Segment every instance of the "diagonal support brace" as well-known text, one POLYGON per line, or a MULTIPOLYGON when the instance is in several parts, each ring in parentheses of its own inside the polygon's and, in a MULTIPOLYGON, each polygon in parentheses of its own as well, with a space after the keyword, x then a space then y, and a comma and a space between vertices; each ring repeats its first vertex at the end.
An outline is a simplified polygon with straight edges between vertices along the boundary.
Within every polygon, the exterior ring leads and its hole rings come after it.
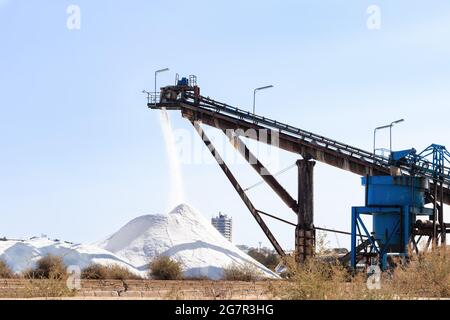
POLYGON ((233 147, 239 152, 252 167, 261 177, 272 189, 281 199, 287 206, 293 210, 296 215, 298 212, 298 203, 286 190, 269 171, 249 149, 245 143, 231 130, 223 130, 224 133, 228 138, 233 147))
POLYGON ((190 121, 206 146, 221 168, 243 201, 246 206, 257 222, 274 248, 281 257, 287 256, 284 251, 268 227, 265 223, 255 207, 247 196, 238 182, 215 148, 214 146, 200 126, 198 122, 194 122, 190 121))

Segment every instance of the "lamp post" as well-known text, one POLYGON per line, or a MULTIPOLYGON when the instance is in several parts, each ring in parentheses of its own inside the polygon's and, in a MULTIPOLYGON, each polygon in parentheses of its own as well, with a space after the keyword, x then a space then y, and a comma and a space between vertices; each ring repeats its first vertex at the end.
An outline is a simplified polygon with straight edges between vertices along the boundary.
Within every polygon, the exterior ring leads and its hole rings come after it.
POLYGON ((404 121, 404 119, 399 119, 401 120, 397 120, 387 125, 381 126, 374 129, 374 138, 373 153, 375 158, 376 146, 376 134, 377 130, 379 130, 389 128, 390 130, 390 151, 392 154, 392 127, 396 124, 400 123, 404 121))
POLYGON ((143 90, 142 93, 147 95, 147 99, 148 103, 147 104, 149 108, 150 106, 150 101, 151 93, 145 90, 143 90))
POLYGON ((392 154, 392 127, 396 124, 403 122, 404 122, 404 119, 400 119, 395 121, 390 124, 390 151, 392 154))
POLYGON ((165 69, 160 69, 156 71, 155 72, 155 83, 154 81, 155 88, 154 92, 155 94, 155 105, 156 107, 157 99, 157 75, 160 73, 164 72, 169 71, 169 68, 163 68, 165 69))
POLYGON ((256 98, 256 95, 257 91, 265 90, 266 89, 272 88, 275 86, 271 85, 266 86, 262 87, 261 87, 254 89, 253 104, 253 115, 255 115, 256 98))

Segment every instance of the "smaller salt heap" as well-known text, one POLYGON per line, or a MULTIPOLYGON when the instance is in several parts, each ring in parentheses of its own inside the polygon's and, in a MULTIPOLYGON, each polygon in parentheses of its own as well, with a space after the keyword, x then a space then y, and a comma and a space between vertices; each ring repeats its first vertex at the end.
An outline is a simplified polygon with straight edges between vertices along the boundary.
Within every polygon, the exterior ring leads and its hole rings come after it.
POLYGON ((0 241, 0 260, 4 261, 9 266, 14 273, 19 273, 30 268, 35 267, 37 260, 50 254, 56 256, 62 257, 64 263, 68 266, 77 266, 82 269, 93 264, 99 264, 107 266, 114 265, 127 269, 134 274, 142 276, 143 274, 135 268, 128 262, 122 259, 110 252, 92 245, 77 244, 73 244, 57 240, 51 240, 45 237, 35 237, 29 240, 23 241, 10 240, 0 241))

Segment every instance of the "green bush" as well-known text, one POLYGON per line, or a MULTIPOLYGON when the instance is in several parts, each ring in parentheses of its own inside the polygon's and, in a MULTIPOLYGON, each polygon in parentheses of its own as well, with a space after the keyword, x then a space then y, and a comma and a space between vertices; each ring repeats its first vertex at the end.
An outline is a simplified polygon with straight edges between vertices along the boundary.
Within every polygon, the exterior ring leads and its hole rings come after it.
POLYGON ((149 264, 150 274, 151 278, 157 280, 179 280, 183 278, 183 271, 181 263, 170 258, 165 256, 160 257, 156 258, 149 264))

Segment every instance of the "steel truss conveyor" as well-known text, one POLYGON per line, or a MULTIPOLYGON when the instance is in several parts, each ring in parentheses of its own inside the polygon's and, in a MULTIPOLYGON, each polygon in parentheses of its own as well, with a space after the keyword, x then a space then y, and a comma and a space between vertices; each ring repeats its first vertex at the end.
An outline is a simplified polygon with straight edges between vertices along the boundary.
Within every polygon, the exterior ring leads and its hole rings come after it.
MULTIPOLYGON (((154 94, 149 101, 148 106, 153 109, 181 110, 182 116, 193 122, 198 121, 221 130, 233 130, 244 133, 246 137, 270 144, 277 139, 281 149, 301 155, 305 159, 313 159, 327 164, 362 176, 369 175, 390 175, 391 164, 388 159, 332 139, 297 128, 293 126, 252 113, 200 95, 198 87, 182 86, 170 86, 162 88, 161 94, 154 94), (260 139, 261 132, 265 132, 265 139, 260 139)), ((433 172, 429 170, 418 170, 416 165, 401 164, 400 169, 403 174, 412 174, 429 178, 433 189, 434 179, 433 172)), ((439 180, 443 182, 443 200, 444 204, 450 204, 450 175, 442 175, 439 180)))

